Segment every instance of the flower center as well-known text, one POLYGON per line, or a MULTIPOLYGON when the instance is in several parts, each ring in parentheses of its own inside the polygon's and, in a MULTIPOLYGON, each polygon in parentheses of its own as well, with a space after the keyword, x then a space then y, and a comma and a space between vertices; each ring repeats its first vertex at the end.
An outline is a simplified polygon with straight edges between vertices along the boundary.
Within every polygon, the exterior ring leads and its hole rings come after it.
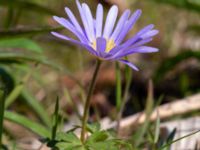
POLYGON ((114 40, 110 39, 107 41, 106 50, 105 50, 107 53, 110 52, 111 49, 115 47, 115 43, 114 40))
MULTIPOLYGON (((110 52, 110 50, 116 46, 114 40, 110 39, 106 41, 107 43, 106 42, 106 47, 105 51, 106 53, 110 52)), ((92 43, 92 47, 96 50, 96 40, 92 43)))

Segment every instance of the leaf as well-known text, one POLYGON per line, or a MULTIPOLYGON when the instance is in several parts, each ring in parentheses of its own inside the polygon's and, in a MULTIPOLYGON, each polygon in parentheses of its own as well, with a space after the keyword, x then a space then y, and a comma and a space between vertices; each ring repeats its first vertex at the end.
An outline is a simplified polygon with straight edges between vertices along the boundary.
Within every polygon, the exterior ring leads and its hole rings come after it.
POLYGON ((198 133, 200 132, 200 130, 197 131, 184 136, 172 141, 169 141, 166 145, 162 146, 159 150, 163 150, 163 149, 172 145, 172 144, 177 142, 183 139, 198 133))
POLYGON ((3 123, 4 113, 5 109, 4 111, 5 99, 5 92, 4 91, 0 89, 0 149, 2 145, 2 141, 3 129, 3 123))
POLYGON ((51 140, 55 140, 57 131, 58 124, 59 118, 59 113, 58 115, 59 109, 59 98, 57 97, 54 111, 53 118, 52 134, 51 140))
POLYGON ((158 68, 154 74, 154 81, 158 82, 159 81, 163 78, 165 74, 173 69, 176 65, 182 61, 183 61, 190 58, 195 58, 199 60, 200 60, 200 52, 198 51, 194 51, 196 52, 192 51, 188 50, 188 51, 183 52, 173 57, 169 58, 168 58, 161 63, 159 64, 161 64, 158 68))
POLYGON ((100 131, 100 123, 96 122, 98 123, 88 124, 87 125, 87 130, 92 133, 94 133, 100 131))
POLYGON ((160 3, 164 3, 169 4, 175 6, 179 8, 183 8, 188 10, 197 11, 195 12, 200 12, 200 7, 199 0, 153 0, 160 3))
POLYGON ((187 30, 191 31, 195 34, 200 35, 200 25, 191 25, 189 26, 188 26, 187 30))
POLYGON ((46 33, 50 34, 51 31, 58 31, 64 29, 63 27, 51 27, 47 26, 45 27, 36 27, 32 29, 33 28, 29 29, 30 28, 26 29, 28 28, 14 29, 4 30, 0 30, 0 39, 10 38, 23 37, 24 39, 24 36, 27 36, 41 34, 46 33))
POLYGON ((105 131, 98 131, 94 133, 87 139, 87 143, 93 143, 105 141, 107 138, 108 140, 108 133, 105 131))
POLYGON ((41 53, 42 51, 41 47, 34 42, 34 41, 24 38, 12 38, 10 39, 1 39, 0 42, 0 48, 21 48, 35 52, 37 52, 41 53))
POLYGON ((1 0, 0 3, 0 5, 14 7, 14 8, 25 9, 28 11, 33 11, 33 12, 42 14, 55 15, 57 14, 58 15, 56 12, 47 7, 42 6, 37 4, 30 1, 22 0, 1 0))
POLYGON ((5 117, 5 119, 18 124, 25 127, 26 128, 38 135, 42 137, 50 137, 50 133, 48 129, 47 129, 43 126, 35 122, 30 120, 27 118, 19 114, 12 112, 9 111, 5 111, 4 119, 5 117))
POLYGON ((56 140, 59 141, 64 141, 69 143, 73 143, 82 144, 79 138, 72 132, 62 133, 64 132, 58 132, 56 136, 56 140))
POLYGON ((51 120, 47 112, 42 105, 43 104, 40 104, 38 100, 26 89, 24 88, 21 94, 22 94, 22 95, 25 99, 25 101, 37 114, 42 120, 45 124, 46 125, 49 127, 51 126, 51 120))
POLYGON ((57 133, 56 137, 56 141, 58 141, 56 145, 56 147, 60 148, 60 150, 71 150, 75 149, 84 150, 84 145, 83 147, 82 143, 78 137, 72 132, 65 133, 61 132, 60 132, 58 133, 57 133))

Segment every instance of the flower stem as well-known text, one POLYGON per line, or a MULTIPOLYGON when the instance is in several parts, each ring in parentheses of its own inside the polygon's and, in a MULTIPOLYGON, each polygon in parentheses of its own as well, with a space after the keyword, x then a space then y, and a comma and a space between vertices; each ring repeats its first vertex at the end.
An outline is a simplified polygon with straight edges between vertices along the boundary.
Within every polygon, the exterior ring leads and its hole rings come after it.
POLYGON ((88 116, 90 105, 91 97, 93 93, 94 88, 97 77, 98 72, 100 67, 101 61, 98 59, 96 63, 96 67, 94 72, 92 80, 90 84, 88 93, 85 103, 84 107, 84 111, 82 120, 82 124, 81 139, 82 143, 86 142, 85 141, 86 126, 87 124, 88 116))

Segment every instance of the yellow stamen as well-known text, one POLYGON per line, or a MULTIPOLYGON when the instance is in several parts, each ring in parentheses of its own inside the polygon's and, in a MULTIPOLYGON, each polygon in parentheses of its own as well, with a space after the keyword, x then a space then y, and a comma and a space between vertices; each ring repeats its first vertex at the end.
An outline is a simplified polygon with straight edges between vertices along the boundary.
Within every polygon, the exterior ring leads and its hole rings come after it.
MULTIPOLYGON (((108 40, 107 41, 105 53, 106 51, 108 53, 111 49, 115 47, 115 45, 114 40, 110 39, 108 40)), ((96 40, 92 43, 92 47, 96 50, 96 40)))
POLYGON ((114 40, 110 39, 107 41, 106 50, 106 52, 109 52, 113 47, 114 49, 115 45, 114 40))

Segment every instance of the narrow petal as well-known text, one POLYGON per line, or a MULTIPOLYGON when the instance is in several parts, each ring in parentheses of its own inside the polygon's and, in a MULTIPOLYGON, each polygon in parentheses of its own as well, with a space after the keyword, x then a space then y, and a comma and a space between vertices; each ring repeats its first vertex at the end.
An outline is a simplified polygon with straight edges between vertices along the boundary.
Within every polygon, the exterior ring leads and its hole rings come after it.
POLYGON ((135 65, 130 62, 126 60, 119 60, 120 62, 127 65, 133 69, 137 71, 139 71, 139 70, 135 65))
POLYGON ((103 36, 102 35, 103 20, 103 6, 100 4, 98 4, 96 15, 96 38, 99 37, 103 36))
MULTIPOLYGON (((119 49, 123 49, 129 47, 135 43, 136 42, 140 40, 142 40, 141 36, 146 33, 149 32, 150 32, 151 28, 152 30, 154 26, 155 25, 151 24, 147 26, 146 26, 137 33, 133 37, 129 39, 125 42, 119 46, 112 50, 110 52, 114 53, 118 51, 119 49)), ((143 36, 146 37, 148 36, 143 36)))
POLYGON ((106 44, 106 39, 105 39, 101 37, 99 38, 97 38, 96 45, 96 50, 99 51, 100 55, 103 56, 104 52, 105 54, 106 44))
POLYGON ((85 13, 85 15, 89 28, 90 35, 93 41, 95 39, 94 28, 94 22, 91 11, 87 4, 83 3, 82 5, 83 11, 84 9, 83 13, 85 13))
POLYGON ((78 45, 86 49, 91 53, 94 55, 97 55, 96 51, 94 49, 88 45, 87 45, 75 40, 61 34, 56 32, 51 32, 51 34, 61 39, 69 41, 76 45, 78 45))
POLYGON ((110 33, 111 34, 115 24, 117 18, 118 12, 118 8, 115 4, 114 6, 112 6, 108 13, 105 24, 103 35, 104 38, 108 39, 110 37, 110 33))
POLYGON ((153 29, 155 27, 153 26, 155 25, 151 24, 146 26, 138 32, 137 35, 141 35, 144 34, 149 31, 153 29))
POLYGON ((130 18, 126 23, 123 29, 120 33, 115 42, 118 46, 123 40, 127 34, 139 18, 141 14, 141 10, 137 10, 130 18))
POLYGON ((147 43, 148 43, 154 39, 152 38, 146 38, 148 39, 143 39, 133 44, 135 45, 132 46, 136 47, 141 46, 147 43))
POLYGON ((65 19, 60 17, 55 16, 53 17, 55 21, 56 21, 63 26, 69 30, 75 35, 76 35, 76 36, 80 41, 84 43, 88 43, 87 38, 78 31, 76 29, 69 21, 65 19))
POLYGON ((93 43, 93 39, 91 34, 90 31, 87 21, 85 18, 86 18, 84 11, 79 1, 80 0, 76 0, 77 8, 78 6, 79 13, 81 17, 81 19, 83 23, 83 25, 85 29, 85 34, 86 32, 87 37, 91 43, 92 41, 93 43))
POLYGON ((158 50, 157 48, 146 46, 141 46, 139 47, 130 47, 124 50, 120 50, 119 52, 112 56, 112 58, 119 59, 126 56, 136 53, 148 53, 157 52, 158 50))
POLYGON ((117 37, 122 30, 126 21, 128 18, 130 14, 130 10, 126 10, 122 15, 119 20, 115 29, 110 38, 114 40, 115 41, 117 37))
POLYGON ((152 30, 142 35, 141 38, 146 39, 144 38, 148 38, 154 36, 160 32, 157 30, 152 30))
POLYGON ((84 35, 83 31, 77 20, 74 15, 69 8, 65 7, 65 11, 67 14, 70 20, 79 32, 84 35))

